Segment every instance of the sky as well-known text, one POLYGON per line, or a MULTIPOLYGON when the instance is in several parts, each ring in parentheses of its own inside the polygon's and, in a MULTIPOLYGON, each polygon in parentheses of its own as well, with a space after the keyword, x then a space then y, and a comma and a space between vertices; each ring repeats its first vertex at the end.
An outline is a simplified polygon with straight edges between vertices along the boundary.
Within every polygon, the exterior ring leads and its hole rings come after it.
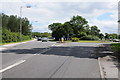
POLYGON ((15 15, 20 16, 20 8, 22 5, 22 17, 27 17, 30 21, 30 22, 33 26, 33 32, 52 32, 48 29, 48 25, 53 23, 58 22, 63 23, 70 20, 72 17, 77 15, 81 16, 86 19, 89 23, 90 26, 96 25, 101 31, 101 33, 118 33, 118 2, 112 1, 114 2, 108 1, 105 2, 101 1, 102 2, 96 1, 97 2, 93 1, 89 2, 90 1, 69 1, 63 2, 65 1, 59 1, 55 2, 55 1, 52 2, 48 1, 44 2, 36 1, 31 1, 31 2, 27 0, 26 1, 25 3, 23 0, 11 1, 7 1, 3 0, 5 1, 0 2, 0 5, 2 5, 2 10, 0 10, 0 13, 4 13, 8 15, 15 15), (26 6, 31 6, 31 8, 27 8, 26 6))

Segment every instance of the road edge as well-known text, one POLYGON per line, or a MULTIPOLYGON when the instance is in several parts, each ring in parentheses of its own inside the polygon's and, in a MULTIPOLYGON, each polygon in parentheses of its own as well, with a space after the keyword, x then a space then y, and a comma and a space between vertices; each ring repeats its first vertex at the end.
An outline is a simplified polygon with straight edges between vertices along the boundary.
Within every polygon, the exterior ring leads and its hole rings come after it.
POLYGON ((106 80, 105 79, 104 73, 102 67, 100 60, 102 58, 98 57, 98 61, 100 72, 100 78, 101 76, 102 80, 106 80))
POLYGON ((2 45, 0 48, 0 51, 8 49, 8 48, 16 46, 22 44, 27 43, 33 41, 35 41, 35 39, 33 40, 27 41, 14 43, 2 45))

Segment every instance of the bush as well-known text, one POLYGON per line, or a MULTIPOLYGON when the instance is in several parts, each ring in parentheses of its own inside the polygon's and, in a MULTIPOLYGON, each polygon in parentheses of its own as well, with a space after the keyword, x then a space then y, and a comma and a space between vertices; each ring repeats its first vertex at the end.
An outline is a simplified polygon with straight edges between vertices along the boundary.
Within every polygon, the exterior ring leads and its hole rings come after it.
POLYGON ((75 37, 73 39, 72 37, 72 42, 78 42, 79 40, 79 38, 75 37))
POLYGON ((98 40, 100 39, 96 36, 89 35, 85 36, 83 36, 83 37, 79 39, 81 40, 98 40))
MULTIPOLYGON (((20 33, 11 32, 10 30, 4 29, 3 28, 2 35, 2 43, 16 42, 17 42, 21 41, 20 38, 20 33)), ((31 39, 30 36, 28 36, 22 35, 22 42, 24 40, 30 40, 31 39)))
POLYGON ((115 54, 118 58, 120 61, 120 43, 113 43, 115 44, 111 44, 111 48, 115 53, 115 54))
POLYGON ((78 38, 80 38, 84 36, 86 36, 88 35, 84 32, 82 32, 78 34, 78 38))
POLYGON ((22 35, 22 40, 30 40, 32 38, 30 36, 26 36, 22 35))

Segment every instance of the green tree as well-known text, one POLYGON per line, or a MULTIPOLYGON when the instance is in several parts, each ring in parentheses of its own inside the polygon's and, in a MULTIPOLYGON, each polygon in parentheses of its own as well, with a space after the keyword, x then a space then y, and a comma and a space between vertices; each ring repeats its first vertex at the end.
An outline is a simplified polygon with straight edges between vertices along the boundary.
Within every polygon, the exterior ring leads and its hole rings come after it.
POLYGON ((97 26, 92 26, 91 29, 91 35, 94 35, 99 37, 100 31, 97 26))
POLYGON ((67 40, 72 37, 73 33, 72 24, 71 26, 70 22, 65 22, 61 27, 63 28, 63 32, 64 34, 63 35, 65 38, 67 40))
POLYGON ((28 19, 26 18, 22 18, 12 15, 9 16, 2 13, 3 14, 0 14, 1 17, 2 15, 2 26, 1 26, 3 31, 2 32, 2 36, 3 42, 13 42, 20 41, 20 19, 22 22, 22 32, 23 40, 26 40, 31 38, 29 37, 31 33, 31 29, 32 25, 30 24, 28 19))
POLYGON ((51 33, 45 32, 43 33, 41 33, 41 37, 51 37, 51 33))
POLYGON ((109 34, 107 33, 105 33, 105 40, 109 39, 109 34))
POLYGON ((104 37, 105 36, 101 33, 99 34, 99 38, 102 40, 104 37))
POLYGON ((83 28, 87 25, 88 21, 86 21, 86 19, 81 16, 80 16, 76 15, 78 16, 73 16, 70 21, 70 25, 71 24, 75 35, 77 36, 79 33, 80 32, 81 32, 86 28, 83 28))
POLYGON ((110 39, 114 39, 118 38, 118 35, 116 34, 109 34, 110 39))
POLYGON ((48 27, 51 31, 52 29, 52 37, 55 37, 55 41, 56 39, 58 41, 62 36, 63 38, 63 33, 64 35, 62 25, 61 23, 52 23, 54 24, 50 24, 48 27))

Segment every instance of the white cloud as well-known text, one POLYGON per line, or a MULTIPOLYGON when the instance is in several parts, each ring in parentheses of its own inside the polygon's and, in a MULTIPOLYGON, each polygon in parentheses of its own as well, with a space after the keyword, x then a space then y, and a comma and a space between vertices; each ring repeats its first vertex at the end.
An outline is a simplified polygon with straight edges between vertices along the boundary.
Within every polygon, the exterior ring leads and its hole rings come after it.
POLYGON ((100 27, 98 28, 104 33, 117 33, 118 29, 118 25, 117 22, 108 20, 104 21, 100 21, 96 19, 93 21, 95 23, 92 23, 96 25, 100 27))
POLYGON ((8 2, 10 3, 5 2, 2 7, 5 14, 11 15, 18 15, 19 17, 20 11, 20 6, 24 6, 22 10, 22 16, 25 17, 29 17, 27 18, 31 21, 38 21, 40 25, 38 26, 32 25, 36 27, 34 27, 34 31, 50 31, 47 28, 49 24, 53 23, 54 22, 60 22, 62 23, 66 21, 70 20, 71 17, 75 15, 79 15, 82 16, 87 19, 90 23, 90 25, 98 25, 98 26, 102 31, 104 34, 105 32, 114 33, 116 31, 117 27, 117 21, 118 15, 117 2, 85 2, 61 2, 36 2, 38 1, 30 2, 26 2, 22 0, 21 2, 8 2), (112 20, 104 21, 98 20, 97 17, 105 13, 113 13, 109 16, 113 19, 112 20), (25 8, 26 5, 30 5, 32 6, 31 9, 29 9, 25 8))
POLYGON ((118 0, 1 0, 0 2, 22 2, 20 1, 29 2, 118 2, 118 0))

